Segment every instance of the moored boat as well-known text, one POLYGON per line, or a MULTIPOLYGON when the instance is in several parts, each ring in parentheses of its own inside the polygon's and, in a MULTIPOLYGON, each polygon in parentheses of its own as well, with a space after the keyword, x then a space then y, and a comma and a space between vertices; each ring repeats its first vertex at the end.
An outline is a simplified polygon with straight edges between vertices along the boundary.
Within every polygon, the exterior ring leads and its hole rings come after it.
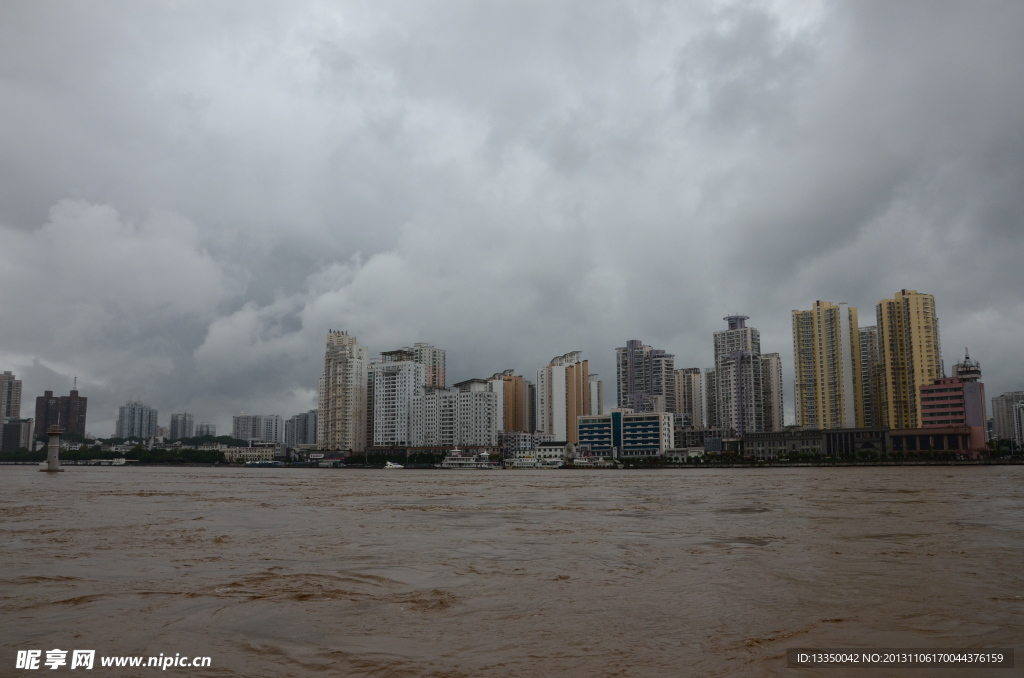
POLYGON ((494 469, 498 468, 498 462, 492 461, 489 454, 482 452, 478 454, 471 454, 457 448, 453 448, 441 463, 441 468, 446 469, 494 469))

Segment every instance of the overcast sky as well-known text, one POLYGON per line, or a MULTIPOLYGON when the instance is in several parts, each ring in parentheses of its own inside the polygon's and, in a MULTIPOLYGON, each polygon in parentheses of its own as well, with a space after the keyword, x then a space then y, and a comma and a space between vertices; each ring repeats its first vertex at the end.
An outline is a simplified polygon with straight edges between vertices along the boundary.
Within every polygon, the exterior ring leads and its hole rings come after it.
POLYGON ((447 350, 449 383, 513 368, 530 378, 553 357, 580 348, 614 395, 614 349, 633 337, 676 354, 676 367, 712 366, 712 335, 727 314, 744 313, 762 333, 762 351, 782 353, 788 421, 793 419, 791 312, 819 299, 858 306, 863 325, 874 324, 875 303, 905 288, 935 294, 947 371, 967 346, 982 365, 988 396, 1024 387, 1024 2, 681 2, 572 0, 319 2, 60 2, 17 0, 0 3, 0 367, 24 378, 24 417, 45 388, 66 395, 74 377, 89 402, 88 431, 112 436, 118 406, 137 398, 159 409, 161 426, 173 411, 187 411, 229 433, 232 413, 291 414, 314 408, 327 329, 346 329, 374 354, 424 340, 447 350))

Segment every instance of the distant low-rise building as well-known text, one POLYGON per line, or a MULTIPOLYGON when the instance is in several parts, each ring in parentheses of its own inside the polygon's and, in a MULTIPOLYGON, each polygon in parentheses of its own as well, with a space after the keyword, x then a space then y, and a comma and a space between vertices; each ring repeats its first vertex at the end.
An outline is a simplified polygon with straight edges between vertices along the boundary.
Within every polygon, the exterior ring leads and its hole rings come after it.
POLYGON ((898 429, 889 431, 892 452, 906 454, 940 452, 949 452, 969 456, 975 456, 986 449, 983 439, 979 439, 974 428, 966 426, 937 426, 936 427, 909 429, 898 429))
POLYGON ((879 427, 860 428, 806 429, 794 425, 781 431, 749 434, 741 440, 742 455, 761 460, 770 460, 782 458, 790 458, 794 455, 822 456, 827 458, 854 459, 865 453, 878 454, 888 451, 891 446, 887 429, 879 427))
POLYGON ((223 451, 225 461, 230 463, 234 462, 271 461, 275 459, 275 450, 273 446, 268 446, 264 447, 230 448, 223 451))
POLYGON ((575 456, 577 451, 577 447, 569 441, 549 441, 538 444, 535 448, 534 457, 539 461, 557 459, 568 460, 575 456))
POLYGON ((674 438, 673 415, 669 412, 635 412, 630 408, 616 408, 609 415, 593 416, 582 416, 578 418, 579 441, 578 449, 580 454, 586 456, 609 456, 614 458, 658 456, 675 447, 674 438))
POLYGON ((693 448, 680 448, 667 451, 664 456, 666 462, 674 464, 687 463, 694 459, 699 459, 704 457, 706 453, 702 446, 693 448))
POLYGON ((772 460, 797 454, 808 455, 820 455, 822 450, 822 431, 792 427, 779 431, 749 433, 744 436, 741 442, 741 449, 743 456, 750 457, 759 460, 772 460))
POLYGON ((735 433, 732 429, 724 428, 680 427, 675 427, 675 441, 677 448, 699 448, 704 449, 708 440, 715 439, 721 440, 735 438, 735 433))

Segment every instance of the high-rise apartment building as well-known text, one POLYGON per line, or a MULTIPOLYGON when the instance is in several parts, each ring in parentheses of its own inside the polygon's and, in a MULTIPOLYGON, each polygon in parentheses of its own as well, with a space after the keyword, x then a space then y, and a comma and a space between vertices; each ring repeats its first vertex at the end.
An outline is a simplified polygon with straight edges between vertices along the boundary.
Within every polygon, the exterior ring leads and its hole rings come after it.
POLYGON ((54 396, 52 391, 46 390, 43 395, 36 398, 35 434, 36 439, 46 439, 46 429, 52 426, 60 426, 65 432, 85 436, 86 430, 87 398, 79 396, 78 390, 71 390, 69 396, 54 396))
POLYGON ((14 374, 10 371, 5 371, 0 376, 0 423, 9 418, 21 418, 22 381, 15 378, 14 374))
POLYGON ((371 363, 368 368, 368 380, 372 385, 372 446, 377 447, 407 446, 411 444, 410 406, 413 397, 424 394, 426 369, 423 364, 406 360, 393 360, 395 352, 389 352, 381 355, 386 361, 371 363))
POLYGON ((921 428, 923 422, 920 407, 920 387, 943 377, 939 324, 933 295, 903 289, 891 299, 882 300, 876 307, 878 337, 882 368, 879 372, 882 381, 879 391, 883 425, 893 429, 921 428))
POLYGON ((116 427, 116 437, 125 438, 146 439, 156 435, 158 426, 157 421, 158 411, 147 404, 139 401, 130 401, 120 407, 116 427))
POLYGON ((233 417, 232 428, 232 437, 253 442, 278 443, 282 441, 283 428, 281 415, 250 415, 243 413, 233 417))
POLYGON ((747 316, 727 316, 728 329, 714 333, 715 368, 706 372, 706 384, 709 400, 709 425, 715 428, 731 429, 740 437, 747 433, 756 433, 781 429, 783 421, 783 400, 781 384, 781 362, 777 353, 762 355, 760 351, 760 336, 757 328, 746 327, 747 316))
POLYGON ((171 414, 169 432, 169 437, 172 441, 184 438, 191 438, 194 434, 194 418, 192 414, 181 412, 171 414))
POLYGON ((497 394, 500 431, 529 431, 530 408, 528 383, 522 376, 514 374, 514 370, 509 369, 493 375, 489 381, 491 390, 497 394))
POLYGON ((718 423, 719 419, 718 414, 717 377, 715 368, 706 368, 704 372, 705 421, 705 426, 710 429, 717 429, 721 428, 718 423))
POLYGON ((285 421, 284 428, 284 441, 286 446, 293 447, 300 445, 315 445, 317 441, 317 410, 311 410, 304 413, 297 414, 285 421))
POLYGON ((795 378, 794 383, 797 426, 810 429, 858 428, 864 426, 861 357, 857 309, 845 303, 836 304, 817 300, 810 310, 793 310, 792 315, 795 378))
POLYGON ((683 368, 675 371, 675 391, 676 413, 686 415, 690 427, 703 428, 705 423, 704 414, 702 372, 700 368, 683 368))
POLYGON ((321 449, 359 452, 365 449, 366 440, 368 353, 366 347, 360 346, 356 338, 345 332, 332 330, 328 334, 323 373, 320 377, 317 422, 317 444, 321 449))
POLYGON ((425 377, 424 386, 430 388, 446 388, 446 351, 426 343, 418 342, 402 350, 412 351, 413 361, 423 365, 425 369, 425 377))
POLYGON ((450 390, 429 389, 426 393, 412 397, 410 406, 411 445, 416 447, 429 446, 442 446, 493 447, 498 444, 499 427, 498 420, 498 391, 493 390, 491 380, 472 379, 457 384, 450 390))
POLYGON ((1024 391, 1011 391, 1003 394, 992 399, 993 438, 997 440, 1015 440, 1019 446, 1024 444, 1024 440, 1017 436, 1016 408, 1024 403, 1024 391))
POLYGON ((674 412, 676 408, 675 397, 675 381, 674 356, 663 350, 644 345, 642 341, 633 339, 626 342, 626 347, 616 348, 617 386, 617 400, 619 408, 629 408, 636 412, 674 412))
POLYGON ((781 358, 778 352, 762 354, 761 359, 765 431, 782 431, 784 427, 784 410, 783 387, 781 358))
POLYGON ((587 360, 582 359, 582 351, 573 351, 552 359, 549 365, 537 371, 536 392, 536 431, 553 435, 556 441, 578 442, 577 416, 589 413, 591 408, 590 395, 589 366, 587 360))
POLYGON ((604 406, 604 384, 597 374, 589 374, 588 378, 590 390, 590 395, 589 410, 585 413, 589 415, 599 416, 603 414, 604 406))
POLYGON ((861 382, 861 398, 863 410, 863 427, 880 427, 882 418, 878 403, 880 399, 879 389, 881 382, 880 372, 882 367, 879 351, 877 326, 859 327, 861 382))
POLYGON ((216 426, 208 422, 202 422, 196 426, 195 435, 197 437, 209 436, 214 437, 216 436, 216 426))
POLYGON ((539 432, 537 424, 537 392, 536 385, 532 382, 526 380, 526 390, 528 399, 529 411, 529 416, 526 430, 535 433, 539 432))
POLYGON ((405 347, 391 351, 382 352, 379 362, 413 362, 423 365, 425 369, 425 388, 446 388, 446 352, 429 344, 419 342, 410 347, 405 347))
POLYGON ((498 442, 499 424, 497 396, 486 379, 471 379, 455 384, 457 395, 456 422, 456 444, 467 446, 496 446, 498 442))
POLYGON ((457 431, 457 418, 458 394, 456 390, 433 389, 423 394, 415 396, 410 401, 410 427, 411 447, 450 447, 456 445, 457 431))

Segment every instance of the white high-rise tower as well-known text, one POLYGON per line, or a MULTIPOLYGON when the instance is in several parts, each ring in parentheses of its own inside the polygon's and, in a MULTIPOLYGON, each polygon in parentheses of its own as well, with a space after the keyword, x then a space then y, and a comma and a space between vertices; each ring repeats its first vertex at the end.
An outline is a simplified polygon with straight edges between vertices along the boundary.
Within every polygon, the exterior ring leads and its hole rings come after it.
POLYGON ((320 449, 359 452, 363 450, 365 443, 367 366, 368 350, 358 344, 357 339, 346 332, 333 330, 328 333, 323 373, 320 378, 317 420, 317 443, 320 449))

